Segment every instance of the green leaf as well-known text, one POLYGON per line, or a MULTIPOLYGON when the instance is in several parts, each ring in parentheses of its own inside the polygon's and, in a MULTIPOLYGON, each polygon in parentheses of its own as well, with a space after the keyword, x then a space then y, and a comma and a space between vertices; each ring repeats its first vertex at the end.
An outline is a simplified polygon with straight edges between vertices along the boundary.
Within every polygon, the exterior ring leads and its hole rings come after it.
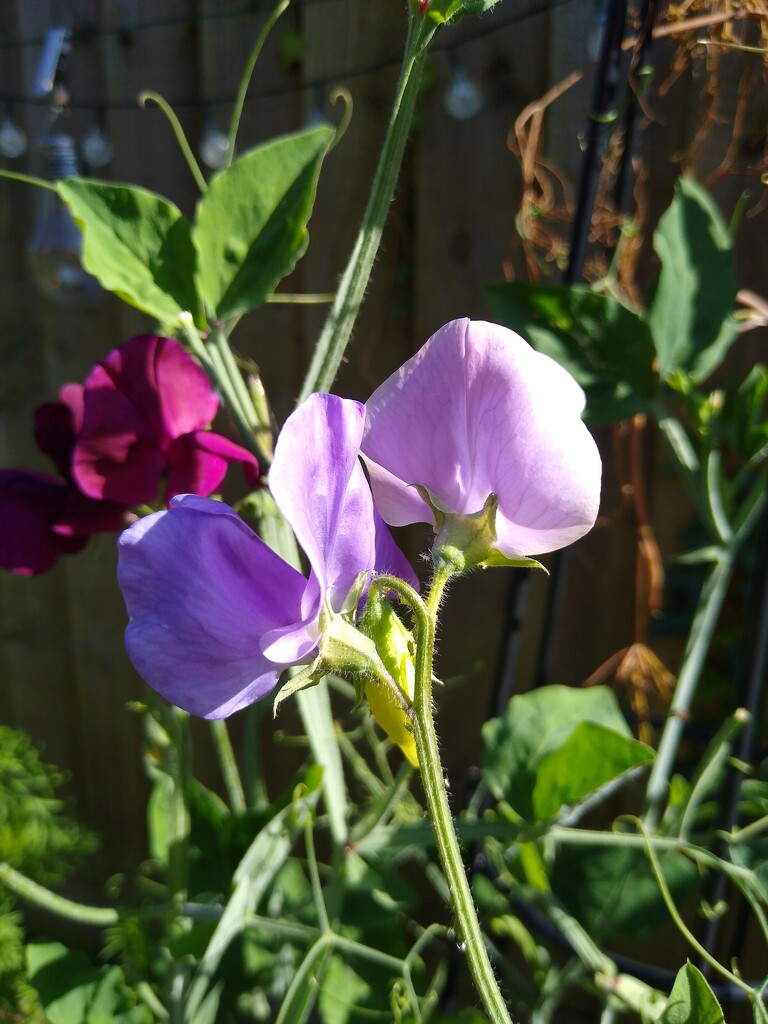
POLYGON ((72 951, 58 942, 41 942, 28 945, 26 949, 29 982, 36 991, 47 1018, 53 1024, 149 1024, 152 1020, 149 1010, 144 1005, 137 1005, 134 994, 126 985, 122 969, 117 966, 95 967, 82 952, 72 951))
POLYGON ((678 181, 672 203, 661 218, 654 234, 653 243, 662 265, 649 306, 648 319, 658 358, 658 371, 663 380, 678 370, 690 374, 697 383, 705 380, 720 364, 737 335, 732 314, 737 290, 731 238, 720 213, 709 194, 692 179, 683 177, 678 181))
POLYGON ((431 0, 427 9, 427 16, 438 24, 442 24, 451 21, 455 23, 467 15, 480 14, 492 8, 499 0, 431 0))
POLYGON ((701 972, 692 963, 687 963, 678 973, 666 1007, 659 1019, 658 1024, 725 1024, 723 1012, 717 999, 701 972))
POLYGON ((651 761, 654 755, 651 748, 597 723, 578 722, 570 735, 559 748, 544 755, 538 763, 532 801, 535 820, 545 820, 554 815, 564 806, 572 806, 585 796, 614 778, 633 768, 651 761))
MULTIPOLYGON (((669 921, 669 915, 645 849, 622 847, 617 839, 617 845, 591 844, 563 845, 558 852, 550 877, 552 890, 566 908, 597 941, 607 941, 619 936, 643 937, 652 934, 669 921)), ((659 858, 664 876, 676 902, 681 903, 689 897, 700 881, 697 867, 677 850, 661 853, 659 858)))
POLYGON ((198 324, 202 326, 199 300, 194 285, 195 258, 190 226, 177 207, 159 195, 138 187, 112 184, 81 178, 70 178, 57 181, 56 189, 84 233, 82 265, 98 279, 102 286, 133 306, 160 320, 175 324, 182 310, 191 312, 198 324))
POLYGON ((246 153, 211 179, 208 190, 200 199, 192 235, 198 254, 198 288, 208 309, 220 318, 241 314, 260 305, 293 266, 306 247, 308 236, 306 226, 312 208, 320 166, 334 135, 332 128, 322 126, 273 140, 246 153))
POLYGON ((322 779, 322 769, 314 765, 304 773, 304 781, 296 787, 294 801, 275 814, 254 839, 233 874, 233 890, 205 951, 197 966, 188 991, 185 1010, 189 1017, 201 1010, 211 982, 224 954, 234 939, 242 932, 248 915, 252 913, 287 860, 299 831, 303 828, 303 817, 316 806, 322 779))
POLYGON ((594 425, 607 424, 628 418, 647 407, 656 386, 652 367, 654 352, 649 327, 640 316, 608 296, 583 286, 566 287, 538 285, 515 281, 490 285, 486 292, 489 304, 499 322, 525 336, 535 349, 553 358, 572 374, 585 391, 587 398, 586 421, 594 425))
POLYGON ((482 729, 483 743, 482 761, 485 777, 495 797, 506 801, 527 821, 545 821, 566 805, 574 805, 597 788, 631 768, 648 762, 654 756, 650 748, 632 738, 612 692, 603 686, 580 689, 563 686, 548 686, 511 698, 504 717, 490 720, 482 729))
POLYGON ((334 955, 327 960, 321 983, 318 1002, 319 1013, 323 1024, 347 1024, 354 1015, 354 1010, 357 1005, 366 1001, 370 994, 370 987, 351 966, 338 956, 334 955))

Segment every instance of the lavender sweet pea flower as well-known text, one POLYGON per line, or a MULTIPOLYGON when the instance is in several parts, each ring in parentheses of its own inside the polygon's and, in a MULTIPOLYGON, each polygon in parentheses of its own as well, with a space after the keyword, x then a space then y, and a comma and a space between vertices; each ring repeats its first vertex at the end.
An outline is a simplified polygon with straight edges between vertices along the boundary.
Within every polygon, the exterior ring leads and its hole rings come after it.
POLYGON ((395 527, 416 522, 434 523, 438 516, 423 497, 428 491, 438 512, 465 519, 482 512, 492 495, 498 496, 493 549, 509 559, 548 552, 573 543, 593 526, 599 506, 601 465, 598 449, 581 419, 585 395, 571 376, 552 359, 533 350, 522 338, 506 328, 466 319, 451 322, 436 332, 417 353, 375 391, 367 403, 365 432, 361 447, 378 509, 386 522, 395 527))
POLYGON ((269 694, 285 667, 311 661, 319 649, 321 616, 325 612, 340 613, 360 573, 375 569, 413 579, 413 574, 376 511, 358 456, 365 417, 361 404, 316 393, 291 415, 279 436, 269 482, 276 503, 294 529, 310 564, 308 579, 272 551, 229 506, 189 494, 174 499, 169 510, 148 516, 123 533, 119 543, 119 580, 131 620, 125 635, 128 652, 141 675, 170 702, 204 718, 223 718, 269 694))

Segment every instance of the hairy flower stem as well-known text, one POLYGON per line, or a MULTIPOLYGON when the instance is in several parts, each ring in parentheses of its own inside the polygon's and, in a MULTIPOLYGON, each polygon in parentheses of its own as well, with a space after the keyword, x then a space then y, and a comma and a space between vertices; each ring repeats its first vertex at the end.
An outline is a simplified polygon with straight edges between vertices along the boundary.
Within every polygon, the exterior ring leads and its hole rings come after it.
POLYGON ((412 11, 401 71, 390 120, 359 233, 319 339, 298 400, 299 404, 315 391, 327 391, 331 388, 348 343, 367 288, 400 168, 411 124, 417 94, 425 64, 428 45, 435 28, 412 11))
POLYGON ((379 577, 376 582, 381 590, 392 589, 412 610, 416 619, 417 633, 413 727, 423 787, 441 865, 448 884, 459 941, 468 963, 478 993, 491 1024, 511 1024, 511 1019, 496 979, 485 944, 464 865, 448 800, 434 721, 432 698, 432 671, 438 610, 446 585, 452 574, 449 568, 436 571, 430 591, 424 602, 407 584, 388 576, 379 577))

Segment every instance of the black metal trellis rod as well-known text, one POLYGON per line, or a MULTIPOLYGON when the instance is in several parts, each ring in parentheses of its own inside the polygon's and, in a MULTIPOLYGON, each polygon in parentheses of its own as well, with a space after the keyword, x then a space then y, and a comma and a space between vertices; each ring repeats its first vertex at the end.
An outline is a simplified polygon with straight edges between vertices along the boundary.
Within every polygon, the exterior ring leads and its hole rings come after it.
POLYGON ((598 189, 603 156, 610 131, 617 118, 616 99, 621 61, 621 49, 627 14, 627 0, 608 0, 599 56, 594 82, 587 130, 585 154, 582 166, 571 238, 568 262, 564 277, 565 285, 575 284, 582 276, 591 221, 598 189))

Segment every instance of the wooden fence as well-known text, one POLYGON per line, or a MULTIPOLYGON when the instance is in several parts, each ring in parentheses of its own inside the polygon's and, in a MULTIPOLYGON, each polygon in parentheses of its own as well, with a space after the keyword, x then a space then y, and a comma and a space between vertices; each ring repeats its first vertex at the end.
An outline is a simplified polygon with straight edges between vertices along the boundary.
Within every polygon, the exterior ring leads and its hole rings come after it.
MULTIPOLYGON (((521 171, 507 138, 519 113, 576 68, 583 78, 551 107, 544 121, 545 152, 572 182, 578 177, 593 67, 587 56, 594 6, 581 0, 502 0, 493 12, 444 33, 435 49, 376 272, 337 390, 362 399, 440 325, 456 316, 488 317, 483 288, 521 260, 515 249, 515 220, 521 197, 521 171), (481 85, 483 108, 469 120, 455 120, 442 101, 457 67, 481 85)), ((80 139, 99 118, 114 147, 114 161, 96 176, 142 184, 191 211, 196 189, 161 114, 136 105, 139 90, 156 89, 174 105, 195 147, 210 119, 224 129, 240 74, 267 5, 231 0, 7 0, 0 7, 0 96, 33 142, 27 154, 3 166, 36 174, 42 168, 34 145, 46 128, 46 110, 28 102, 42 38, 51 25, 68 24, 75 36, 68 70, 71 105, 65 128, 80 139)), ((144 855, 140 719, 124 707, 143 692, 122 648, 125 613, 114 576, 114 538, 102 537, 35 580, 0 576, 0 720, 27 729, 50 759, 71 770, 80 814, 102 832, 107 866, 124 868, 144 855)), ((338 118, 328 96, 335 85, 346 87, 355 103, 351 126, 325 166, 310 229, 311 247, 285 288, 292 291, 332 291, 355 236, 388 114, 403 38, 404 4, 369 0, 295 0, 266 46, 256 71, 241 128, 240 149, 303 125, 318 113, 338 118)), ((111 299, 94 312, 56 307, 40 298, 26 270, 25 249, 34 220, 35 190, 17 183, 0 181, 0 465, 45 468, 30 432, 34 409, 68 380, 81 380, 92 364, 118 343, 152 326, 136 312, 111 299)), ((634 522, 621 502, 621 477, 611 460, 611 438, 606 434, 606 523, 569 554, 557 614, 557 642, 546 664, 549 681, 577 683, 633 636, 634 522)), ((456 779, 477 754, 480 726, 488 713, 494 676, 509 619, 508 574, 490 571, 458 583, 448 607, 442 638, 442 672, 471 677, 441 696, 444 746, 449 768, 456 779)), ((290 410, 322 319, 322 309, 273 304, 246 319, 234 337, 242 352, 258 361, 279 419, 290 410)), ((640 149, 649 172, 642 195, 651 210, 662 209, 700 118, 703 59, 662 97, 650 92, 647 113, 664 110, 641 134, 640 149)), ((716 122, 694 163, 702 173, 715 167, 728 148, 740 76, 753 56, 735 53, 720 65, 725 123, 716 122)), ((766 292, 766 213, 747 218, 741 237, 741 285, 766 292)), ((528 590, 526 618, 515 655, 522 687, 532 680, 547 583, 542 576, 528 590)), ((651 494, 663 550, 672 550, 685 515, 665 474, 657 473, 651 494)), ((741 138, 765 129, 766 91, 759 81, 742 112, 741 138)), ((727 211, 745 186, 761 187, 743 173, 720 180, 716 193, 727 211)), ((672 62, 673 43, 661 39, 652 52, 663 82, 672 62)), ((269 756, 279 772, 291 752, 272 743, 269 756)), ((297 726, 289 710, 277 724, 288 733, 297 726)), ((743 347, 734 365, 747 366, 755 351, 743 347)), ((739 156, 754 169, 758 157, 744 149, 739 156)))

